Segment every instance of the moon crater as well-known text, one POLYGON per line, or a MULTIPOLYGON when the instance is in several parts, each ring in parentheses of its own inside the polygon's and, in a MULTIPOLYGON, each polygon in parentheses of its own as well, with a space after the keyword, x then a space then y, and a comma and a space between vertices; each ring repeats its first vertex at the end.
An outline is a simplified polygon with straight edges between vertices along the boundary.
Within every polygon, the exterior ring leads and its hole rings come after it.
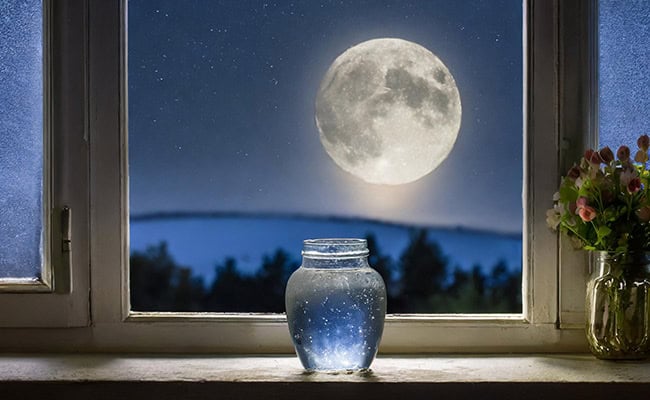
POLYGON ((348 49, 333 62, 322 81, 316 99, 316 122, 323 146, 331 158, 344 170, 370 183, 395 185, 414 181, 426 175, 439 166, 453 148, 459 130, 462 110, 459 93, 452 75, 439 58, 420 45, 400 39, 385 38, 367 41, 348 49))

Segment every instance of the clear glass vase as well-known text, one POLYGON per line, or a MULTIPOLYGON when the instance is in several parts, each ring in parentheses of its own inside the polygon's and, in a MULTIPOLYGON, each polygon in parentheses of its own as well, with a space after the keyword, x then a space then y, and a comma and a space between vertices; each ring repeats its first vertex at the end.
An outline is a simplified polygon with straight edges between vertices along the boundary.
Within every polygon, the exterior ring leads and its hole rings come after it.
POLYGON ((386 308, 386 288, 381 276, 367 264, 368 251, 365 239, 316 239, 304 241, 302 266, 293 273, 288 282, 285 296, 286 308, 289 330, 298 356, 305 369, 311 371, 351 371, 367 369, 375 357, 383 331, 386 308))
POLYGON ((643 359, 648 357, 650 348, 650 253, 642 252, 621 253, 596 252, 592 254, 592 273, 587 285, 586 308, 586 333, 591 352, 600 359, 621 360, 643 359))

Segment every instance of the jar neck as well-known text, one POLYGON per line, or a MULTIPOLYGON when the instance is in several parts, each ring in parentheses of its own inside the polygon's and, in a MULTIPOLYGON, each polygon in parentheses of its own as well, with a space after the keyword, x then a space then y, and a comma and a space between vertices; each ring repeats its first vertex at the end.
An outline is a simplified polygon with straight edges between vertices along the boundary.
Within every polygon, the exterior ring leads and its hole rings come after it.
POLYGON ((368 251, 366 239, 308 239, 303 242, 303 261, 302 266, 307 268, 339 269, 344 268, 359 268, 368 267, 368 251))
POLYGON ((591 254, 597 262, 604 262, 620 264, 650 264, 650 252, 644 251, 615 252, 600 251, 596 251, 591 254))
POLYGON ((650 274, 650 252, 640 251, 631 251, 626 253, 598 251, 592 254, 592 262, 595 268, 592 267, 592 271, 598 274, 612 273, 616 275, 623 273, 627 274, 631 273, 634 274, 639 273, 650 274))
POLYGON ((312 257, 303 255, 302 267, 305 268, 330 269, 356 269, 369 267, 367 256, 345 257, 338 257, 334 256, 326 257, 312 257))

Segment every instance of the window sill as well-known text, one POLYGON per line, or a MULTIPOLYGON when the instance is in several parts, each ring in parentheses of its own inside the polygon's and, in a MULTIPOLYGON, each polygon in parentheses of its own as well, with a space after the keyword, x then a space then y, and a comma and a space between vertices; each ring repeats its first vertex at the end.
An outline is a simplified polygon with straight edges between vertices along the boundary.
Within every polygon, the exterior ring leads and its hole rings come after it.
POLYGON ((650 389, 650 363, 599 361, 589 355, 445 356, 411 357, 379 357, 373 364, 372 371, 364 374, 305 374, 296 357, 256 357, 124 355, 70 355, 0 354, 0 393, 12 393, 20 399, 51 397, 52 393, 65 393, 67 398, 155 398, 159 399, 198 398, 256 398, 261 394, 273 398, 352 398, 415 398, 434 395, 458 398, 474 395, 484 398, 525 394, 527 399, 546 398, 551 395, 556 398, 601 397, 638 394, 643 398, 650 389))

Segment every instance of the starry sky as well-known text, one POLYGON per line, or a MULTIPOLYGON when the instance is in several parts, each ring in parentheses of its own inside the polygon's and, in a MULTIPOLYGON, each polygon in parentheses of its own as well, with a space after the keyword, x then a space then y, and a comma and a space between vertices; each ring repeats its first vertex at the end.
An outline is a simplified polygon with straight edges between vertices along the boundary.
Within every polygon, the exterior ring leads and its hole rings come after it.
POLYGON ((129 0, 128 5, 129 157, 131 216, 163 211, 211 211, 361 217, 403 223, 482 229, 512 233, 522 232, 522 4, 521 0, 419 1, 268 1, 129 0), (320 142, 314 118, 314 101, 322 78, 334 59, 347 49, 366 40, 384 37, 400 38, 420 44, 438 56, 451 72, 459 89, 463 112, 458 140, 449 157, 435 171, 413 183, 395 186, 368 184, 340 169, 327 155, 320 142))

